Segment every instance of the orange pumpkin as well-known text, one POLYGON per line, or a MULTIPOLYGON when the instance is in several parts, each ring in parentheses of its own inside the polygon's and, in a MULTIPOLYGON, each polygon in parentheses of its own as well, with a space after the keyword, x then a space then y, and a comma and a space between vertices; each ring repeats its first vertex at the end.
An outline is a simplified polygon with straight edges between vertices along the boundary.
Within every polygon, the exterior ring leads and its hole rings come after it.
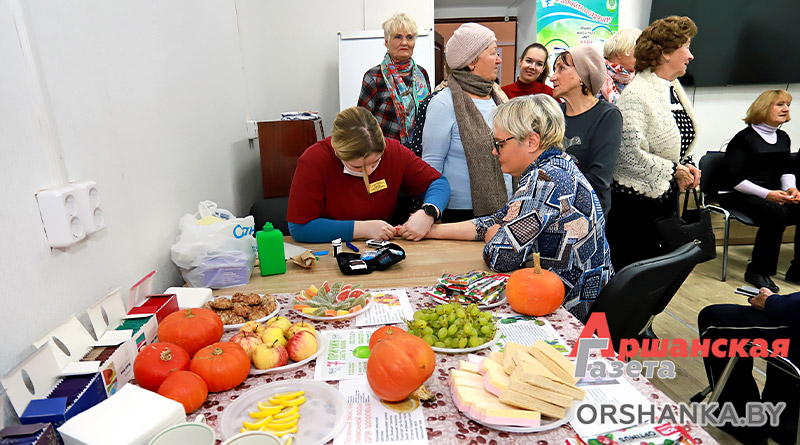
POLYGON ((237 344, 230 342, 218 342, 200 349, 191 360, 190 370, 200 376, 207 383, 209 392, 219 392, 231 389, 242 383, 248 376, 250 369, 250 360, 244 349, 237 344))
POLYGON ((401 335, 406 333, 404 330, 398 327, 390 326, 384 326, 373 332, 374 333, 370 336, 369 345, 370 350, 372 350, 377 342, 389 336, 397 335, 401 335))
POLYGON ((198 375, 189 371, 175 371, 168 376, 158 388, 158 394, 183 404, 186 414, 191 413, 201 406, 206 401, 208 394, 208 387, 205 381, 198 375))
POLYGON ((369 384, 373 391, 380 399, 390 402, 402 401, 417 390, 427 393, 423 386, 424 382, 433 374, 436 364, 434 352, 429 344, 420 338, 413 335, 388 335, 377 342, 371 350, 367 365, 367 377, 369 384))
POLYGON ((174 344, 162 342, 157 342, 146 346, 139 352, 134 361, 133 368, 134 376, 138 385, 143 388, 155 392, 172 371, 189 370, 190 356, 183 348, 174 344))
POLYGON ((163 319, 158 327, 158 335, 159 341, 173 343, 184 348, 191 358, 200 349, 221 339, 224 329, 222 321, 218 315, 210 309, 196 308, 190 308, 185 310, 174 312, 163 319))
POLYGON ((554 312, 563 302, 565 295, 565 288, 562 280, 558 275, 550 271, 541 269, 539 253, 533 254, 534 267, 521 269, 512 273, 507 283, 505 291, 508 302, 514 311, 525 315, 542 316, 554 312))

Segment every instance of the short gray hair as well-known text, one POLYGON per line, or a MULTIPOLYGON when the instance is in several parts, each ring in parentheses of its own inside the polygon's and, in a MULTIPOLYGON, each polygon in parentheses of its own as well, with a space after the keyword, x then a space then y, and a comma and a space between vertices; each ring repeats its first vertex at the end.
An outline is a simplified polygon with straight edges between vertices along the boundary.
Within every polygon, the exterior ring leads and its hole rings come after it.
POLYGON ((540 147, 545 149, 556 148, 563 150, 563 141, 565 133, 565 123, 563 113, 555 99, 545 94, 535 94, 537 95, 520 96, 500 105, 492 111, 490 118, 494 126, 508 132, 516 139, 521 141, 533 132, 538 134, 540 138, 540 147))
POLYGON ((399 12, 394 14, 385 21, 384 21, 382 25, 384 33, 385 41, 389 41, 395 33, 404 28, 408 33, 412 34, 416 37, 418 34, 418 29, 416 21, 409 15, 403 12, 399 12))
POLYGON ((604 48, 604 58, 609 60, 618 55, 632 55, 635 47, 636 41, 642 32, 639 28, 630 27, 629 28, 625 28, 612 35, 605 43, 604 48))

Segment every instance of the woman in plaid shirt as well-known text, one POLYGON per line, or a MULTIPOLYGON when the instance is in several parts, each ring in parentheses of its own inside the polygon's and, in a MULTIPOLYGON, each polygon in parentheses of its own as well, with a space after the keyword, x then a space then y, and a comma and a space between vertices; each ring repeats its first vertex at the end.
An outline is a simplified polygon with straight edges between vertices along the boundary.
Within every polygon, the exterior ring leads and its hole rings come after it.
POLYGON ((398 13, 386 20, 383 24, 387 52, 382 62, 365 73, 357 106, 367 108, 376 117, 385 137, 396 139, 406 146, 410 144, 419 105, 430 93, 430 83, 426 70, 415 63, 412 58, 417 36, 417 25, 413 18, 404 13, 398 13))

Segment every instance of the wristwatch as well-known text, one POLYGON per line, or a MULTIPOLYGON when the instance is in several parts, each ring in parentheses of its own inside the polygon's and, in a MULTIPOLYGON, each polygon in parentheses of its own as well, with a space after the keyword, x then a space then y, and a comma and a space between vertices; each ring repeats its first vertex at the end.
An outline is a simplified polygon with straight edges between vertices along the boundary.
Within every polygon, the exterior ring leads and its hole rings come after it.
POLYGON ((428 203, 422 205, 422 210, 424 210, 427 215, 432 217, 435 221, 439 219, 439 211, 438 209, 435 205, 428 203))

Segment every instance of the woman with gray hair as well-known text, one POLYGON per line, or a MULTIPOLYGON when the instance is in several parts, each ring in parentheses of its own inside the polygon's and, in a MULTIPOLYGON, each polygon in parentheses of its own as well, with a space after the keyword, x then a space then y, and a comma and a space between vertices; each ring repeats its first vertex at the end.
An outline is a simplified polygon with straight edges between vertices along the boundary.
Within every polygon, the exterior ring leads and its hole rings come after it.
POLYGON ((525 266, 531 259, 534 252, 540 253, 542 267, 559 275, 564 283, 566 293, 563 305, 581 321, 585 321, 592 303, 613 274, 602 214, 598 211, 599 201, 588 181, 561 147, 565 127, 562 113, 554 98, 541 94, 516 98, 496 108, 492 113, 492 122, 494 129, 494 149, 491 153, 498 158, 503 171, 520 178, 518 187, 508 203, 492 215, 452 224, 433 224, 426 238, 486 241, 484 260, 489 267, 500 272, 509 272, 525 266))
POLYGON ((512 193, 511 176, 504 176, 496 159, 491 156, 492 144, 491 130, 488 125, 488 116, 492 109, 508 99, 495 81, 499 65, 502 61, 497 52, 496 37, 490 29, 475 23, 467 23, 460 26, 446 44, 445 53, 447 63, 451 71, 447 79, 447 87, 435 94, 429 103, 422 135, 422 158, 447 178, 451 185, 451 198, 443 217, 444 222, 463 221, 474 217, 492 214, 504 204, 512 193))
POLYGON ((424 68, 416 64, 412 58, 418 30, 415 20, 405 13, 396 13, 383 23, 385 42, 387 52, 382 63, 365 72, 358 102, 358 106, 366 108, 376 117, 385 137, 397 139, 406 147, 410 144, 419 105, 430 93, 430 84, 428 74, 424 68))
POLYGON ((636 42, 642 31, 637 28, 630 27, 620 30, 604 43, 604 54, 607 76, 605 83, 600 89, 598 96, 605 98, 608 102, 616 104, 619 97, 624 89, 634 78, 636 59, 634 56, 634 50, 636 42))

